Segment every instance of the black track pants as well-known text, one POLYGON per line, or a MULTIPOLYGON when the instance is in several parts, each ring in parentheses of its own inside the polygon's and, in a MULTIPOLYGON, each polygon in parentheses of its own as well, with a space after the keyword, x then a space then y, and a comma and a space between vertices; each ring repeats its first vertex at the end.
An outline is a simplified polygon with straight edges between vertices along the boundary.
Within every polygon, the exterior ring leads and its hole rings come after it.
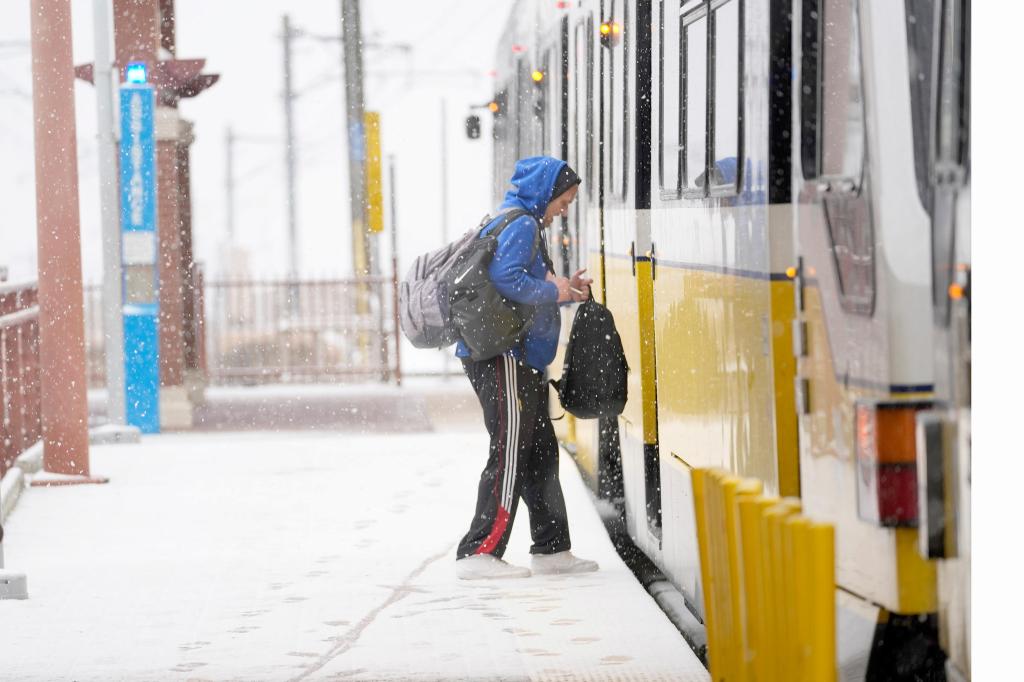
POLYGON ((518 499, 521 495, 529 512, 533 554, 548 554, 568 550, 570 543, 566 510, 558 476, 558 445, 548 413, 548 389, 543 374, 507 354, 484 362, 463 361, 463 366, 480 401, 490 438, 489 458, 480 478, 475 515, 469 530, 459 544, 458 559, 485 552, 501 558, 505 550, 515 517, 518 499))

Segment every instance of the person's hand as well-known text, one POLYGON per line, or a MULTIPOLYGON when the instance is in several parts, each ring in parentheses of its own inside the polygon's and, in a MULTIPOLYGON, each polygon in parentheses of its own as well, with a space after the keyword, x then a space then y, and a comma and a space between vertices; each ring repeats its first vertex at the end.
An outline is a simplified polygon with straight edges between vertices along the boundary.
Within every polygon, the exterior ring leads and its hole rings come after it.
POLYGON ((568 278, 548 275, 548 280, 554 283, 558 290, 558 296, 557 303, 567 302, 573 300, 573 295, 570 289, 570 282, 568 278))
POLYGON ((577 271, 569 281, 570 293, 574 302, 580 302, 585 301, 590 298, 590 289, 593 279, 582 276, 586 272, 586 268, 577 271))

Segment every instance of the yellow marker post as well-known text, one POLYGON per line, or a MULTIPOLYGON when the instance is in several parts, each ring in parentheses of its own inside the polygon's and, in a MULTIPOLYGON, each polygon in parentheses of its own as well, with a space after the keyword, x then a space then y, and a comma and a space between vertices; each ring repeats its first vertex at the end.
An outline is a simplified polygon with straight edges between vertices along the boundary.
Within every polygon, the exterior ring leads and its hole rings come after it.
POLYGON ((744 596, 746 613, 746 669, 747 679, 761 681, 771 679, 766 663, 769 659, 765 652, 769 614, 766 602, 766 573, 767 549, 766 540, 762 532, 762 514, 779 501, 775 498, 756 497, 742 497, 739 502, 739 514, 743 553, 744 596))
POLYGON ((784 559, 782 536, 782 526, 787 517, 800 512, 799 500, 787 498, 765 511, 762 517, 762 533, 766 539, 768 559, 766 574, 766 615, 768 619, 768 638, 765 644, 765 652, 769 660, 767 664, 772 670, 772 676, 767 679, 791 681, 787 656, 787 644, 791 636, 787 629, 786 609, 791 608, 785 589, 785 572, 787 568, 784 559))
POLYGON ((713 532, 710 525, 710 488, 715 484, 709 469, 697 468, 692 470, 691 477, 694 500, 695 516, 704 607, 709 662, 713 675, 713 679, 718 679, 714 674, 717 665, 719 645, 717 638, 718 615, 713 595, 714 566, 710 541, 713 532))
POLYGON ((809 553, 807 559, 812 577, 808 605, 808 618, 810 625, 810 657, 807 663, 807 679, 816 682, 833 682, 837 681, 836 652, 835 560, 834 555, 834 528, 829 524, 811 523, 807 530, 809 553))
POLYGON ((744 567, 746 560, 742 543, 739 515, 739 502, 744 499, 756 497, 762 493, 763 485, 760 480, 749 478, 732 481, 723 486, 728 559, 730 570, 729 592, 732 624, 732 680, 743 682, 747 679, 747 651, 746 622, 747 610, 745 602, 744 567))
POLYGON ((789 617, 790 627, 793 678, 795 682, 817 682, 808 676, 808 663, 810 656, 810 642, 811 638, 809 614, 811 592, 814 588, 813 575, 809 564, 810 552, 808 534, 810 522, 805 516, 796 516, 788 518, 783 527, 783 540, 788 550, 787 562, 789 566, 788 575, 793 577, 789 587, 792 601, 787 611, 789 617))
POLYGON ((365 166, 368 231, 378 233, 384 232, 384 222, 382 164, 380 129, 380 113, 366 111, 364 115, 364 123, 366 146, 365 166))

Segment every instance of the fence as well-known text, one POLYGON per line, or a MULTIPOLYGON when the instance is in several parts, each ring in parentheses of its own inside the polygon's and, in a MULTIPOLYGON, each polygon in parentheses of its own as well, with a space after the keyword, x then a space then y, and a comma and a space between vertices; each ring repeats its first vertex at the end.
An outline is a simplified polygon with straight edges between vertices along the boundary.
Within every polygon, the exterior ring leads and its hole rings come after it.
MULTIPOLYGON (((291 280, 197 281, 199 291, 193 292, 194 310, 188 321, 192 336, 186 339, 186 362, 205 368, 210 384, 318 383, 369 380, 401 380, 397 349, 394 282, 391 277, 354 278, 295 281, 291 280)), ((104 358, 100 287, 90 286, 86 288, 86 316, 89 383, 91 387, 104 386, 104 358)))
POLYGON ((35 284, 23 285, 0 285, 0 416, 0 477, 4 474, 22 452, 41 438, 41 394, 40 383, 38 290, 35 284))

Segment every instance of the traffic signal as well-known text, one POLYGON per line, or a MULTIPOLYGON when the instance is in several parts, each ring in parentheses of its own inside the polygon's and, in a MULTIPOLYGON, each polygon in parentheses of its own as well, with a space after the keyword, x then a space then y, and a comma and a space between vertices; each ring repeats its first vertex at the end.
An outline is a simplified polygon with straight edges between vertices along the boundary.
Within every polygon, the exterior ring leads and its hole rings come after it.
POLYGON ((623 29, 621 23, 615 21, 607 20, 601 23, 599 28, 600 40, 602 46, 608 48, 614 47, 620 45, 623 29))
POLYGON ((481 135, 481 122, 479 117, 475 115, 469 115, 465 122, 467 138, 472 139, 478 139, 481 135))

